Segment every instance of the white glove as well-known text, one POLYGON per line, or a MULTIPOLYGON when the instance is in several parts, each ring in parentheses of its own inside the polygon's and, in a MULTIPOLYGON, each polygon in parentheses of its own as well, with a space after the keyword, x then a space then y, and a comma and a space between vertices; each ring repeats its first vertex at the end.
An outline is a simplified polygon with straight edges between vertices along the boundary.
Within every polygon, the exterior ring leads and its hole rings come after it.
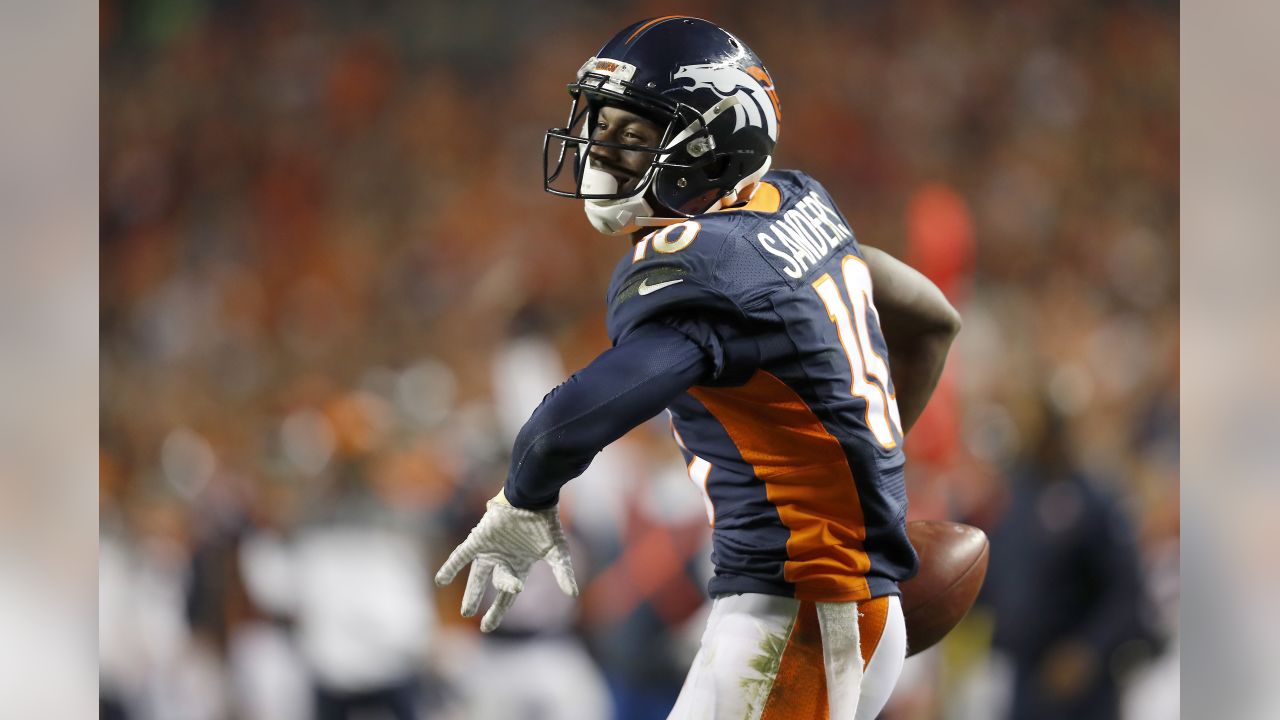
POLYGON ((571 597, 576 597, 578 592, 567 544, 555 507, 539 511, 521 509, 511 506, 501 492, 486 504, 487 511, 465 540, 453 552, 435 576, 436 585, 442 586, 450 584, 462 568, 474 560, 462 601, 461 614, 466 617, 474 616, 478 610, 487 584, 491 578, 498 595, 481 622, 481 631, 487 633, 497 628, 506 612, 523 589, 525 578, 534 562, 545 557, 561 590, 571 597))

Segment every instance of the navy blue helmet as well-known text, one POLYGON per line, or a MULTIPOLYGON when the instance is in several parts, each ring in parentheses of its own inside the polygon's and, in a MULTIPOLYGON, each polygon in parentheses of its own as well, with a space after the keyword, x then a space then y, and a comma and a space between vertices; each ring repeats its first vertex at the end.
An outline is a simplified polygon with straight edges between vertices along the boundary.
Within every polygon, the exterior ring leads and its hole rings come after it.
POLYGON ((745 43, 713 23, 692 17, 668 16, 639 21, 622 30, 582 65, 568 89, 573 101, 567 126, 548 130, 544 144, 544 189, 556 195, 584 199, 588 216, 596 229, 609 234, 631 232, 642 226, 669 224, 736 200, 738 193, 754 184, 769 169, 782 115, 773 82, 762 61, 745 43), (614 105, 651 119, 663 130, 660 144, 650 147, 594 141, 590 136, 597 112, 603 105, 614 105), (619 190, 617 179, 591 165, 590 152, 594 146, 652 153, 652 162, 634 189, 619 190))

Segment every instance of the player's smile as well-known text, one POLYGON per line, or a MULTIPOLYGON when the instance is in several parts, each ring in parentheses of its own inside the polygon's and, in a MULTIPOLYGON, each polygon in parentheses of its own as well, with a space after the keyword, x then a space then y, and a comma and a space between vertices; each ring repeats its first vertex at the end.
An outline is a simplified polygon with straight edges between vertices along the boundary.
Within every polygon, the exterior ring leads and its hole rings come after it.
MULTIPOLYGON (((599 109, 591 135, 595 141, 642 147, 655 147, 661 142, 661 131, 657 124, 640 115, 615 106, 605 105, 599 109)), ((594 146, 589 153, 594 166, 616 178, 619 184, 619 191, 629 191, 635 187, 651 165, 655 155, 648 152, 625 150, 614 147, 594 146)))

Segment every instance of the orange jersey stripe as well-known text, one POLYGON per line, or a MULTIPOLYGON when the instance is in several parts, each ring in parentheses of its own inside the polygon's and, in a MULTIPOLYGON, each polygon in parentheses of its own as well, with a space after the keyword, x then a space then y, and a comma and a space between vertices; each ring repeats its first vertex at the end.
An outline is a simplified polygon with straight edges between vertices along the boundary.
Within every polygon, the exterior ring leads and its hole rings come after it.
POLYGON ((756 476, 765 483, 766 493, 790 533, 787 543, 788 560, 784 565, 783 577, 796 586, 796 599, 826 601, 867 600, 870 596, 866 576, 871 564, 864 547, 866 530, 856 486, 843 448, 801 398, 779 378, 758 370, 745 385, 733 388, 694 388, 689 391, 722 425, 745 461, 751 465, 756 476))
POLYGON ((627 45, 631 42, 642 32, 652 26, 666 20, 686 17, 688 16, 671 15, 669 16, 664 16, 653 19, 638 28, 630 35, 626 41, 627 45))
POLYGON ((801 602, 796 619, 779 663, 778 671, 759 720, 828 720, 829 710, 821 632, 814 602, 801 602))
POLYGON ((886 626, 890 603, 889 596, 881 596, 870 601, 859 603, 858 608, 859 617, 858 621, 861 652, 864 670, 874 654, 886 626))

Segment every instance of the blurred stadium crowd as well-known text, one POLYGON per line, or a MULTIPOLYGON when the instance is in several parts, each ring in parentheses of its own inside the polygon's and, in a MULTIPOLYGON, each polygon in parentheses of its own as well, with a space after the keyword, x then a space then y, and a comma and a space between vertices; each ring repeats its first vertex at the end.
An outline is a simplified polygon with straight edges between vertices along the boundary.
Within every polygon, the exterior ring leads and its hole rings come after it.
POLYGON ((982 604, 941 648, 912 661, 887 716, 897 719, 1105 716, 1119 702, 1128 718, 1176 718, 1178 563, 1178 12, 1174 2, 798 3, 779 14, 776 4, 747 2, 470 3, 102 0, 101 9, 101 472, 100 649, 103 718, 211 718, 396 717, 486 718, 665 718, 701 631, 708 532, 702 507, 659 418, 608 449, 565 494, 584 597, 570 605, 536 574, 499 635, 486 638, 457 614, 459 588, 434 589, 429 577, 501 483, 513 433, 545 392, 605 347, 603 290, 625 241, 595 236, 576 204, 540 192, 541 133, 565 119, 571 74, 616 28, 638 18, 679 12, 715 20, 750 42, 776 77, 785 117, 775 167, 800 167, 828 186, 862 241, 903 257, 934 279, 963 313, 965 326, 934 404, 907 445, 913 518, 953 518, 985 528, 994 540, 991 574, 982 604))

